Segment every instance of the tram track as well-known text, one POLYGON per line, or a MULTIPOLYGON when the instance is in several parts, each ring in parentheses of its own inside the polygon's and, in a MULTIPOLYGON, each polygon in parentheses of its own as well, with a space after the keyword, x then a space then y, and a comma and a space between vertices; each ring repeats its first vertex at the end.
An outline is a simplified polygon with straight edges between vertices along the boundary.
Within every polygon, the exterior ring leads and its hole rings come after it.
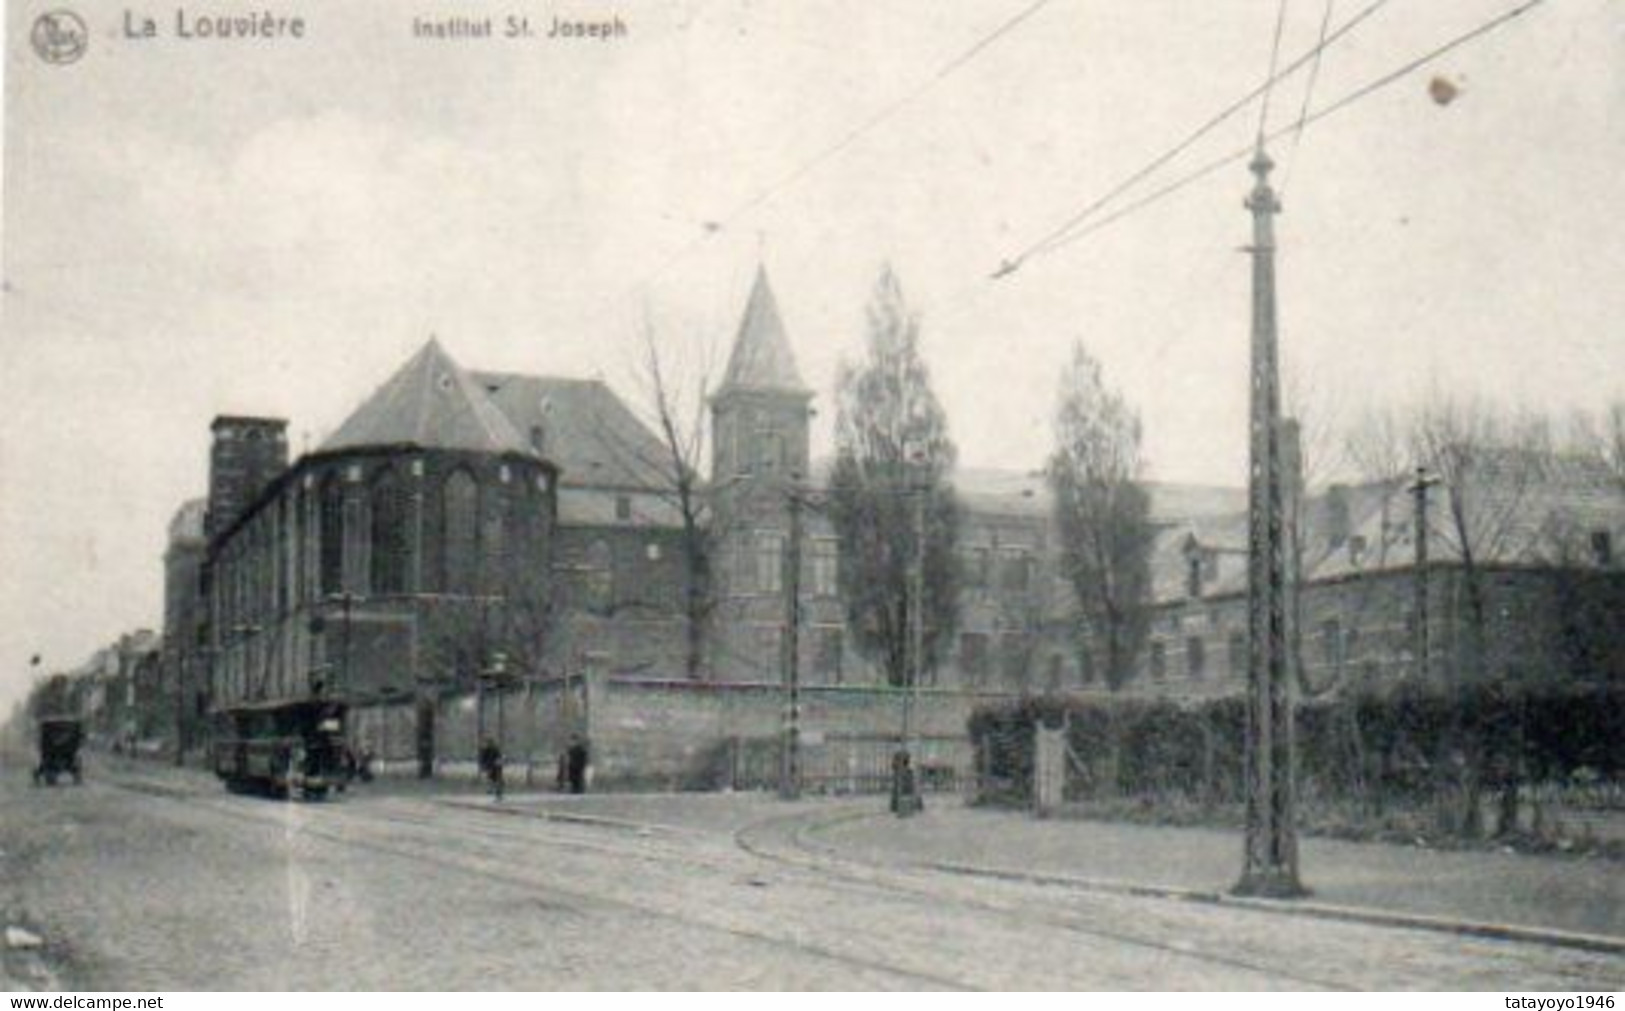
MULTIPOLYGON (((1027 926, 1037 923, 1096 939, 1155 952, 1162 956, 1237 970, 1318 989, 1356 990, 1347 982, 1292 972, 1229 955, 1120 930, 1105 929, 1058 910, 1036 911, 1030 897, 1018 904, 970 896, 946 875, 922 868, 889 868, 841 858, 808 844, 807 833, 870 813, 847 813, 823 820, 803 814, 775 816, 737 829, 731 834, 734 847, 777 868, 793 870, 826 886, 836 880, 842 887, 936 909, 945 901, 1027 926), (791 851, 773 847, 771 839, 781 832, 791 851)), ((685 849, 653 845, 651 836, 640 836, 633 845, 584 838, 586 832, 566 830, 550 834, 551 840, 574 848, 625 858, 733 875, 739 870, 722 859, 704 859, 685 849)), ((604 830, 636 830, 637 824, 595 820, 557 820, 547 814, 519 814, 521 820, 591 831, 595 824, 604 830)), ((534 843, 536 829, 528 832, 487 823, 479 828, 481 834, 534 843)), ((455 807, 478 815, 511 815, 514 808, 480 808, 458 803, 455 807)), ((430 824, 431 818, 391 812, 384 820, 430 824)), ((646 826, 663 833, 684 832, 667 826, 646 826)))
MULTIPOLYGON (((1160 953, 1169 957, 1200 962, 1291 981, 1315 989, 1351 991, 1359 989, 1345 982, 1287 971, 1224 954, 1123 931, 1106 929, 1055 909, 1037 910, 1029 897, 1019 904, 966 895, 956 889, 950 900, 960 905, 1000 916, 1038 922, 1076 934, 1160 953)), ((859 817, 873 817, 868 813, 818 820, 798 815, 783 816, 743 828, 736 833, 736 843, 747 852, 772 862, 818 870, 822 874, 850 878, 860 871, 880 871, 879 866, 832 855, 827 849, 810 845, 807 833, 859 817), (771 829, 788 829, 789 854, 762 841, 762 832, 771 829)), ((948 876, 927 868, 905 868, 932 883, 933 887, 907 884, 893 873, 883 887, 939 904, 947 896, 942 888, 948 876)))
MULTIPOLYGON (((443 842, 448 827, 442 819, 374 807, 323 804, 305 805, 276 800, 259 806, 167 787, 144 780, 132 781, 103 780, 103 786, 194 806, 238 820, 269 825, 286 825, 288 811, 304 809, 338 813, 338 822, 324 826, 302 818, 298 830, 308 837, 388 855, 422 865, 486 880, 511 888, 516 886, 556 905, 608 908, 697 928, 894 979, 906 988, 979 989, 973 981, 866 957, 781 932, 747 928, 601 892, 563 887, 551 881, 537 881, 524 864, 516 864, 512 854, 483 854, 449 851, 433 844, 443 842), (421 829, 443 837, 412 842, 352 831, 370 824, 421 829)), ((670 865, 675 855, 638 854, 621 847, 586 844, 554 833, 547 841, 611 856, 638 858, 670 865)), ((503 832, 489 825, 472 826, 460 821, 456 830, 465 836, 470 830, 488 839, 533 844, 539 841, 534 835, 503 832)), ((730 869, 721 861, 702 861, 690 858, 680 860, 684 865, 727 873, 730 869)))
MULTIPOLYGON (((1184 964, 1186 972, 1214 971, 1303 988, 1356 989, 1362 985, 1325 962, 1313 970, 1293 959, 1262 958, 1255 928, 1242 935, 1193 924, 1176 906, 1203 915, 1194 905, 1165 898, 1094 896, 1080 906, 1077 893, 1031 883, 969 878, 926 865, 850 856, 818 841, 818 834, 851 818, 879 816, 869 811, 803 811, 760 818, 737 829, 684 827, 631 818, 604 818, 573 810, 541 810, 520 803, 485 804, 468 797, 365 796, 333 803, 260 802, 146 781, 103 783, 208 809, 239 819, 286 827, 296 811, 296 830, 313 837, 491 880, 563 903, 613 908, 774 946, 902 981, 902 985, 965 988, 990 985, 986 966, 960 968, 936 954, 921 956, 876 934, 866 946, 812 922, 798 923, 793 905, 807 902, 805 889, 834 894, 831 901, 857 911, 866 900, 888 915, 918 921, 945 912, 966 932, 980 921, 1002 935, 1020 936, 1022 930, 1079 938, 1078 952, 1138 951, 1160 964, 1184 964), (781 923, 762 923, 738 889, 790 887, 792 913, 781 923), (624 874, 608 870, 602 890, 575 884, 607 873, 598 858, 623 863, 624 874), (718 895, 718 909, 697 896, 718 895)), ((1402 939, 1401 928, 1372 928, 1402 939)), ((853 924, 874 931, 867 914, 853 924)))

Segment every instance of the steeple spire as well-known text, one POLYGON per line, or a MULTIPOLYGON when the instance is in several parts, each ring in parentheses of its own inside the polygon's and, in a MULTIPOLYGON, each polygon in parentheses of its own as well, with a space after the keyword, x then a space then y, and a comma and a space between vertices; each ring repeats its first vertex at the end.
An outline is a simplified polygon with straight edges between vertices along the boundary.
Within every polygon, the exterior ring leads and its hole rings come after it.
POLYGON ((801 379, 765 268, 759 266, 722 382, 718 390, 719 394, 733 390, 760 390, 806 394, 811 393, 801 379))

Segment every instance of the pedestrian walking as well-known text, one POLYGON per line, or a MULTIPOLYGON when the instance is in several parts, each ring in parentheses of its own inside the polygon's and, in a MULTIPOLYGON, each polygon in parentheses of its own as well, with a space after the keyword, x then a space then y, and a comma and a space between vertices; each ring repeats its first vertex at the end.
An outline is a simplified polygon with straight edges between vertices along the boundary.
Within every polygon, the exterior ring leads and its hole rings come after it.
POLYGON ((567 773, 569 792, 576 794, 585 793, 589 753, 586 741, 580 735, 573 735, 567 753, 567 773))
POLYGON ((490 790, 495 800, 502 801, 504 792, 503 754, 494 739, 486 738, 478 753, 478 762, 481 773, 488 781, 490 790))

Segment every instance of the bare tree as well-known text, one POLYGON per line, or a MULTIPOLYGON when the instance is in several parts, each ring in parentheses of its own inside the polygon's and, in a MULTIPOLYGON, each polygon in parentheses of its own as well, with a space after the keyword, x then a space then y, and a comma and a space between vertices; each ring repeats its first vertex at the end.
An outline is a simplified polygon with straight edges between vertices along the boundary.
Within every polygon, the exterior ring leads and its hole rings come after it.
POLYGON ((682 570, 681 604, 685 641, 684 670, 689 679, 704 678, 711 625, 716 606, 713 572, 714 551, 724 531, 702 468, 707 446, 706 412, 709 404, 709 368, 713 356, 709 345, 681 349, 658 333, 649 310, 645 307, 636 358, 628 368, 636 393, 634 412, 656 437, 652 441, 607 419, 597 419, 600 439, 625 467, 647 482, 646 489, 669 507, 679 529, 682 570))
POLYGON ((1104 648, 1103 666, 1106 683, 1115 691, 1129 679, 1148 632, 1151 590, 1150 560, 1154 537, 1148 493, 1141 482, 1141 420, 1118 393, 1105 388, 1099 363, 1077 342, 1060 386, 1054 426, 1056 444, 1047 469, 1061 543, 1062 568, 1077 597, 1083 626, 1104 648))
POLYGON ((1436 399, 1417 412, 1411 434, 1414 459, 1437 479, 1445 500, 1442 539, 1461 565, 1470 629, 1470 653, 1466 662, 1471 674, 1482 673, 1486 610, 1485 564, 1527 556, 1538 534, 1530 522, 1531 501, 1551 462, 1550 433, 1540 418, 1509 416, 1485 401, 1436 399))
POLYGON ((830 514, 841 546, 839 578, 856 647, 879 662, 891 685, 911 684, 911 623, 918 619, 922 653, 916 669, 921 675, 937 666, 957 626, 957 504, 949 478, 956 457, 945 415, 930 388, 928 372, 919 352, 919 321, 904 300, 897 279, 889 267, 882 273, 869 306, 867 359, 859 366, 843 365, 837 383, 836 460, 830 484, 830 514))
MULTIPOLYGON (((1438 503, 1422 533, 1453 568, 1465 608, 1450 683, 1456 687, 1483 680, 1488 673, 1489 569, 1496 564, 1538 558, 1550 511, 1539 500, 1541 485, 1554 473, 1550 429, 1539 417, 1513 414, 1481 399, 1457 399, 1436 394, 1409 411, 1374 414, 1368 427, 1350 440, 1351 457, 1363 463, 1374 478, 1399 483, 1414 468, 1427 474, 1438 503)), ((1473 735, 1465 734, 1458 711, 1445 731, 1445 747, 1460 759, 1461 830, 1469 834, 1479 833, 1479 802, 1484 780, 1483 756, 1465 753, 1473 735)))
POLYGON ((695 680, 703 675, 710 624, 715 607, 712 572, 713 549, 718 535, 710 497, 704 485, 700 466, 705 448, 705 414, 709 390, 705 371, 701 369, 687 389, 671 378, 653 328, 646 318, 643 333, 643 373, 646 409, 658 430, 664 454, 653 463, 663 478, 660 492, 674 507, 680 520, 683 566, 683 610, 685 625, 685 674, 695 680))

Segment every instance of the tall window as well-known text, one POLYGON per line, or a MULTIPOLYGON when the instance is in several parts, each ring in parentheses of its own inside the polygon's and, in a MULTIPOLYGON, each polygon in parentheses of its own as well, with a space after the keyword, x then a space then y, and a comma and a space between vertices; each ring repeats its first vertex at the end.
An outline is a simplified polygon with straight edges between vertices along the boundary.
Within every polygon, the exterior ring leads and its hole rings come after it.
POLYGON ((507 527, 505 509, 508 500, 507 495, 493 488, 485 503, 480 530, 480 561, 483 592, 496 593, 502 590, 504 561, 508 558, 506 545, 507 527))
POLYGON ((1340 624, 1335 618, 1322 622, 1320 631, 1322 660, 1325 667, 1334 670, 1341 670, 1343 663, 1343 651, 1340 624))
POLYGON ((1194 679, 1202 678, 1205 672, 1205 644, 1203 639, 1199 637, 1192 637, 1187 640, 1186 647, 1188 677, 1194 679))
POLYGON ((344 560, 344 496, 343 487, 335 475, 322 483, 320 488, 318 508, 319 546, 319 591, 323 594, 343 592, 344 560))
POLYGON ((1241 633, 1233 633, 1229 635, 1227 648, 1230 673, 1232 677, 1246 677, 1248 669, 1248 654, 1246 637, 1241 633))
POLYGON ((812 542, 812 586, 814 595, 820 597, 832 597, 838 594, 838 544, 834 538, 818 538, 812 542))
POLYGON ((782 572, 784 561, 784 536, 775 532, 757 532, 755 540, 756 549, 755 580, 755 591, 763 593, 775 593, 782 592, 782 572))
POLYGON ((410 541, 407 519, 405 484, 392 467, 384 470, 373 482, 369 491, 370 536, 370 585, 372 592, 379 594, 403 593, 408 590, 410 541))
POLYGON ((288 502, 289 508, 286 547, 289 553, 288 565, 289 569, 288 597, 289 605, 294 606, 306 599, 306 585, 307 579, 305 550, 308 521, 308 513, 306 509, 306 495, 303 491, 289 495, 288 502))
POLYGON ((814 668, 817 674, 826 684, 838 684, 842 683, 843 630, 839 627, 821 627, 816 630, 814 668))
POLYGON ((968 588, 975 589, 985 589, 989 586, 991 566, 991 554, 990 549, 983 547, 977 547, 970 550, 965 567, 965 576, 968 588))
POLYGON ((1080 684, 1091 684, 1095 679, 1096 673, 1094 651, 1088 643, 1078 645, 1076 652, 1078 667, 1078 680, 1080 684))
POLYGON ((1150 651, 1150 661, 1151 677, 1155 680, 1163 680, 1167 675, 1166 658, 1166 649, 1164 643, 1160 640, 1151 642, 1150 651))
POLYGON ((760 473, 775 473, 784 466, 784 438, 777 430, 767 429, 759 432, 758 439, 760 473))
POLYGON ((968 683, 973 686, 980 685, 986 679, 987 671, 988 636, 983 633, 967 632, 960 636, 959 651, 961 668, 968 683))
POLYGON ((477 482, 469 472, 458 468, 445 479, 442 488, 442 531, 441 542, 444 588, 446 593, 467 594, 475 591, 478 560, 477 528, 479 491, 477 482))

